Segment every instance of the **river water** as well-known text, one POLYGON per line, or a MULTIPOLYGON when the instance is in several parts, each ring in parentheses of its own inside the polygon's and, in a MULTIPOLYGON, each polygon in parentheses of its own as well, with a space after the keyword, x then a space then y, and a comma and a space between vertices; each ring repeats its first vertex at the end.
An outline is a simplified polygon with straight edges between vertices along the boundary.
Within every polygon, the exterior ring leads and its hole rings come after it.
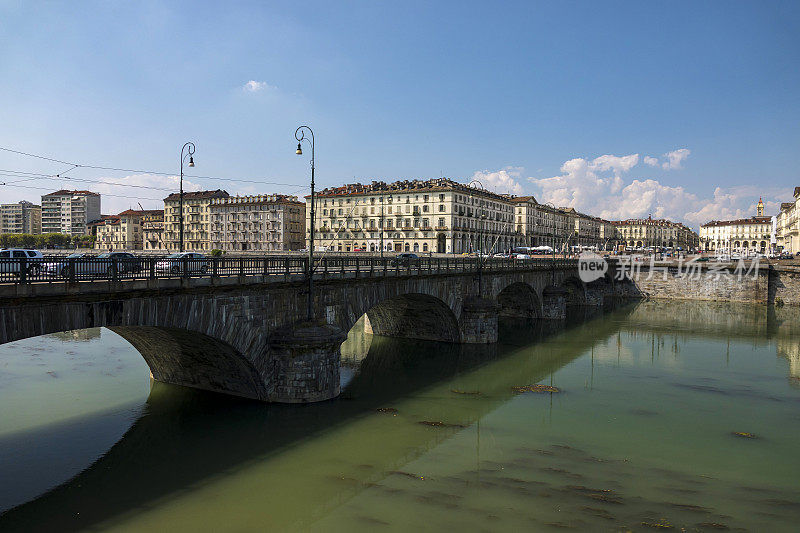
POLYGON ((0 345, 0 512, 0 530, 219 531, 529 530, 644 531, 658 529, 796 531, 800 513, 800 321, 797 310, 726 304, 643 302, 592 317, 575 310, 566 326, 533 326, 511 322, 501 323, 501 343, 495 346, 461 346, 374 337, 354 328, 343 347, 343 394, 338 400, 310 405, 266 405, 149 381, 147 366, 135 350, 108 329, 83 330, 0 345), (555 386, 560 392, 518 392, 512 388, 539 383, 555 386))

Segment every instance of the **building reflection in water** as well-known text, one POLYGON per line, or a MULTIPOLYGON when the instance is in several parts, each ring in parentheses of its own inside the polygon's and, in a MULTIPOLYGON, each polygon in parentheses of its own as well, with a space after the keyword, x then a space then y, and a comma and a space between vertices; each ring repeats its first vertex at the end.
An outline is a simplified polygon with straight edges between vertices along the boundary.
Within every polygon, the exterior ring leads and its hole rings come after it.
POLYGON ((93 340, 101 337, 101 328, 89 328, 85 329, 71 330, 45 335, 48 337, 57 339, 63 342, 84 342, 93 340))

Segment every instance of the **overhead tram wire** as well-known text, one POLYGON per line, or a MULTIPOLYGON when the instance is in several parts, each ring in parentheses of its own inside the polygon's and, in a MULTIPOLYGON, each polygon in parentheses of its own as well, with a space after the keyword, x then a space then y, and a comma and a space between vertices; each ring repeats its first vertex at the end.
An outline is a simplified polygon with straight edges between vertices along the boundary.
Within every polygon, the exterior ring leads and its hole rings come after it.
MULTIPOLYGON (((165 172, 148 170, 132 169, 128 169, 70 162, 26 152, 11 149, 4 147, 0 147, 0 151, 2 151, 62 164, 70 165, 76 168, 82 168, 120 172, 125 172, 169 176, 174 176, 175 172, 165 172)), ((193 175, 185 174, 184 176, 190 178, 257 184, 293 187, 297 186, 296 184, 276 182, 261 180, 226 178, 221 177, 193 175)))
MULTIPOLYGON (((163 200, 162 198, 138 197, 134 196, 120 195, 108 193, 102 193, 106 196, 122 198, 131 199, 154 201, 159 202, 163 200)), ((12 183, 0 182, 0 186, 10 186, 27 189, 44 190, 50 191, 53 189, 50 187, 39 187, 27 185, 17 185, 12 183)))
MULTIPOLYGON (((62 181, 68 181, 120 187, 124 187, 165 192, 171 193, 175 190, 171 188, 158 187, 145 185, 131 184, 74 177, 61 174, 48 175, 39 173, 18 173, 25 175, 11 174, 7 172, 17 172, 19 171, 8 171, 0 169, 0 176, 15 178, 24 178, 12 181, 0 182, 1 186, 24 187, 18 183, 40 180, 62 181)), ((290 192, 296 194, 310 187, 303 185, 291 187, 290 192)), ((108 196, 115 196, 115 195, 107 193, 102 193, 108 196)), ((49 190, 49 188, 40 187, 41 190, 49 190)), ((149 200, 151 198, 140 198, 149 200)), ((120 196, 127 198, 129 196, 120 196)))

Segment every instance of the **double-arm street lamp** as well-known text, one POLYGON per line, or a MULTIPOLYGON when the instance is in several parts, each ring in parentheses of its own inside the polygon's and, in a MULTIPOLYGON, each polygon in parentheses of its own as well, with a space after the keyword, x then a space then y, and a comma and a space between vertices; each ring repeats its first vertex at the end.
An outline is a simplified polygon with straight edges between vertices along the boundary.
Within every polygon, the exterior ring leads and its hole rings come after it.
POLYGON ((313 274, 314 270, 313 265, 314 237, 315 227, 314 223, 315 217, 315 206, 314 202, 315 184, 315 156, 314 134, 310 127, 304 125, 297 128, 295 133, 295 137, 298 142, 296 152, 297 155, 302 155, 302 143, 304 140, 311 145, 311 183, 310 206, 310 227, 308 269, 307 275, 308 283, 307 319, 310 323, 314 319, 313 306, 313 274), (306 138, 305 134, 307 131, 310 135, 310 139, 306 138))
POLYGON ((195 145, 191 142, 187 142, 182 147, 180 159, 180 181, 179 204, 179 224, 180 236, 179 240, 180 244, 180 252, 184 252, 184 209, 183 202, 184 198, 183 183, 183 170, 185 158, 189 157, 188 167, 194 167, 193 155, 195 152, 195 145))

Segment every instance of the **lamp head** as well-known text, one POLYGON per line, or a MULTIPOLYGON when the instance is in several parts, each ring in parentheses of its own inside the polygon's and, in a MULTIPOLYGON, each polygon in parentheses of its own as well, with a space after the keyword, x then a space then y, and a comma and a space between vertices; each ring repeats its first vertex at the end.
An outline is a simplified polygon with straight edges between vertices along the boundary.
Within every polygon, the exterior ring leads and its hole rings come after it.
POLYGON ((298 155, 302 155, 302 152, 301 143, 298 142, 297 148, 296 150, 296 154, 298 155))
POLYGON ((190 159, 188 165, 190 167, 194 167, 195 165, 193 160, 193 156, 190 156, 190 159))

